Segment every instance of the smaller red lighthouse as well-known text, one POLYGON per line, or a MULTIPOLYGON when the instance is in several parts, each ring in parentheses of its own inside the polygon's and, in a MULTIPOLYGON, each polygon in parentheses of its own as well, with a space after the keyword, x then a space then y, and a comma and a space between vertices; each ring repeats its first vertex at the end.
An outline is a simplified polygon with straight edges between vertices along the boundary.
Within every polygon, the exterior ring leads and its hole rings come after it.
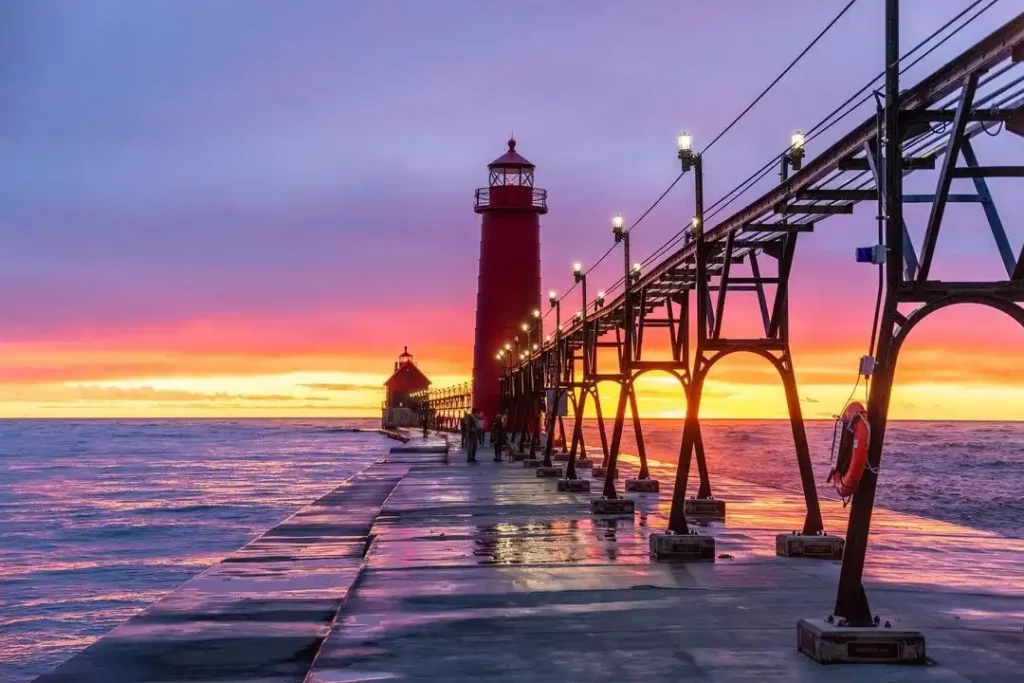
MULTIPOLYGON (((475 210, 482 218, 473 372, 473 403, 490 420, 499 408, 500 392, 499 388, 500 366, 495 357, 500 348, 515 338, 524 322, 533 320, 532 312, 540 306, 540 216, 547 212, 547 191, 534 187, 534 165, 516 151, 516 140, 509 139, 507 152, 489 165, 489 186, 476 190, 475 210)), ((523 343, 541 341, 534 338, 523 343)), ((538 329, 531 334, 540 336, 538 329)))
POLYGON ((415 409, 418 401, 413 395, 430 388, 431 382, 416 365, 406 346, 394 366, 394 372, 385 383, 386 397, 383 406, 383 415, 382 422, 385 427, 412 426, 417 424, 419 416, 415 409))

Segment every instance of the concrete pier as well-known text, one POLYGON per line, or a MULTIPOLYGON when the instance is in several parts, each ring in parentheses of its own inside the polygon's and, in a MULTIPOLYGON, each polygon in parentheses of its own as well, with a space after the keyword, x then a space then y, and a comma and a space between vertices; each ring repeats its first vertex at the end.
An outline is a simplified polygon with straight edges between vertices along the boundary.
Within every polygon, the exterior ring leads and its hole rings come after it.
MULTIPOLYGON (((672 486, 638 498, 633 518, 593 518, 589 504, 601 491, 568 493, 521 465, 493 462, 486 451, 471 465, 463 455, 416 452, 390 453, 382 436, 382 459, 130 620, 38 682, 297 681, 328 683, 389 680, 566 682, 571 681, 916 681, 1020 682, 1024 664, 1024 542, 944 523, 877 509, 866 580, 872 607, 895 628, 921 630, 927 638, 928 666, 821 665, 796 651, 796 623, 803 618, 824 618, 832 610, 839 565, 838 561, 776 556, 776 534, 801 527, 802 497, 751 484, 714 479, 716 496, 729 502, 728 520, 704 522, 698 529, 716 538, 717 561, 693 564, 657 563, 649 555, 649 534, 665 530, 672 486)), ((841 535, 845 525, 840 504, 822 501, 828 531, 841 535)), ((670 468, 655 463, 651 476, 671 483, 670 468)), ((621 475, 635 477, 635 462, 625 457, 621 475)))

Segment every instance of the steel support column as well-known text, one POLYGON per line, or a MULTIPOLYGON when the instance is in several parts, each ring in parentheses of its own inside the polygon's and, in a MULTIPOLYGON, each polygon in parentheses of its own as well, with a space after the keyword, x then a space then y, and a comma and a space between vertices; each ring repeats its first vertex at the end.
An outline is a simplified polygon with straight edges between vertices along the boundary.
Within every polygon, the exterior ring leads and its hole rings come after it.
MULTIPOLYGON (((880 464, 895 368, 893 343, 898 312, 898 294, 903 280, 902 141, 900 121, 899 48, 899 0, 886 0, 885 153, 884 185, 885 235, 888 252, 885 267, 885 301, 880 323, 874 375, 871 384, 867 410, 871 436, 868 445, 868 465, 854 494, 850 512, 834 613, 852 626, 871 626, 873 620, 862 582, 864 561, 877 482, 877 472, 880 464)), ((922 249, 919 277, 927 275, 931 254, 922 249)), ((937 224, 933 227, 930 221, 931 241, 937 240, 937 224)))
POLYGON ((566 470, 566 479, 578 479, 575 465, 578 449, 585 458, 585 451, 582 422, 588 393, 588 389, 585 387, 580 389, 580 394, 578 399, 575 403, 575 416, 572 443, 569 453, 566 470))
POLYGON ((628 380, 623 380, 620 384, 620 388, 607 464, 607 468, 603 491, 604 498, 614 499, 618 497, 615 487, 614 482, 617 473, 616 469, 627 405, 631 389, 628 380))
POLYGON ((640 461, 640 466, 638 478, 642 479, 646 479, 650 478, 649 469, 642 427, 636 399, 635 385, 631 382, 629 392, 629 402, 633 420, 634 434, 635 440, 640 461))
POLYGON ((607 467, 609 463, 609 457, 610 451, 604 419, 601 406, 601 402, 597 385, 595 384, 592 388, 594 400, 595 416, 598 426, 599 436, 602 449, 602 466, 607 467))

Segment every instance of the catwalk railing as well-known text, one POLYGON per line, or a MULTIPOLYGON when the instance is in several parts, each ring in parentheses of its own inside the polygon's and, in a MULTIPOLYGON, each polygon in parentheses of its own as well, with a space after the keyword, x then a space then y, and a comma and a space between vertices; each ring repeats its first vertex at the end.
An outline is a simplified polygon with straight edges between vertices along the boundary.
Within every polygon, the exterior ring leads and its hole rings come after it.
MULTIPOLYGON (((574 459, 585 446, 581 422, 588 400, 593 402, 601 428, 605 498, 616 499, 616 465, 629 406, 643 478, 649 474, 636 397, 635 381, 648 371, 666 371, 680 382, 687 404, 669 526, 674 533, 690 533, 684 504, 692 461, 697 460, 699 500, 713 497, 698 418, 704 382, 713 366, 724 357, 742 351, 762 356, 779 372, 785 392, 806 508, 803 534, 821 534, 823 528, 790 347, 789 290, 797 243, 833 216, 852 214, 856 205, 868 202, 877 208, 878 245, 870 261, 879 267, 879 301, 872 327, 872 343, 861 369, 870 382, 868 464, 853 497, 834 615, 851 624, 870 624, 872 619, 861 580, 897 354, 910 329, 932 312, 954 304, 975 303, 1003 311, 1024 325, 1024 251, 1012 250, 987 181, 992 178, 1024 178, 1024 166, 983 166, 971 141, 982 133, 1024 136, 1024 15, 1020 15, 904 92, 898 86, 898 36, 887 34, 886 106, 805 164, 803 137, 778 158, 781 183, 712 227, 704 223, 703 172, 708 161, 690 149, 689 138, 679 140, 682 171, 693 176, 696 213, 683 245, 641 272, 628 259, 629 233, 617 225, 614 236, 624 247, 622 290, 612 301, 586 299, 586 273, 575 272, 584 299, 579 314, 563 326, 558 320, 554 334, 524 360, 504 358, 502 400, 519 434, 539 435, 541 410, 567 394, 575 416, 566 477, 575 478, 574 459), (980 280, 945 282, 930 277, 948 203, 976 203, 987 224, 1003 270, 980 280), (726 336, 723 325, 741 292, 755 295, 762 328, 757 335, 726 336), (619 395, 608 442, 596 387, 602 380, 619 384, 619 395), (916 246, 903 219, 903 204, 930 205, 923 238, 916 246), (903 176, 936 171, 935 190, 926 194, 903 194, 903 176), (645 334, 657 328, 668 331, 668 350, 645 347, 645 334), (950 191, 952 179, 970 179, 974 191, 962 195, 950 191)), ((548 411, 548 435, 556 429, 554 411, 548 411)), ((545 462, 550 465, 552 436, 545 445, 545 462)), ((551 298, 557 314, 560 300, 551 298)))
POLYGON ((461 419, 472 407, 472 382, 436 389, 423 390, 410 395, 411 404, 414 411, 418 413, 429 429, 441 431, 459 432, 461 419))

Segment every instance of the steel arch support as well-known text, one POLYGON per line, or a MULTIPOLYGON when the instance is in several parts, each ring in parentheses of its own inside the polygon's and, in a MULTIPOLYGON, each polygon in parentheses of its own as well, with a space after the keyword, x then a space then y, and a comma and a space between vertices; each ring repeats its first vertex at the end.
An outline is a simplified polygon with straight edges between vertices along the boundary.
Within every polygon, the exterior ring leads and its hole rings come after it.
POLYGON ((634 384, 630 381, 629 390, 629 398, 630 408, 632 415, 635 441, 637 445, 638 455, 640 462, 639 479, 646 479, 650 478, 643 432, 638 409, 634 384))
POLYGON ((575 415, 572 444, 569 453, 566 470, 566 479, 578 479, 575 464, 578 449, 585 458, 585 448, 582 427, 583 413, 585 408, 587 395, 589 394, 589 390, 585 387, 580 390, 580 395, 578 400, 574 399, 574 407, 575 415))
MULTIPOLYGON (((695 431, 693 451, 696 455, 700 485, 698 489, 697 497, 701 499, 708 499, 712 497, 711 487, 699 419, 697 419, 694 427, 695 431)), ((677 369, 659 368, 660 371, 666 372, 679 380, 686 400, 689 406, 692 379, 688 368, 677 369)), ((636 437, 641 460, 641 470, 638 476, 642 479, 649 478, 649 470, 647 466, 646 450, 641 431, 636 437)), ((633 384, 645 373, 653 371, 652 369, 645 369, 635 374, 632 378, 633 384)), ((638 415, 636 411, 635 398, 631 398, 634 413, 638 415)), ((684 454, 681 449, 680 458, 684 454)), ((637 427, 640 425, 638 417, 637 427)))
POLYGON ((712 492, 704 447, 702 434, 699 417, 694 419, 693 429, 694 431, 694 451, 697 463, 699 483, 697 498, 702 499, 708 499, 712 497, 712 492))
POLYGON ((868 404, 868 418, 871 436, 868 448, 868 462, 852 500, 846 536, 846 541, 833 613, 853 626, 871 626, 873 620, 862 579, 872 512, 883 448, 891 393, 900 349, 913 328, 929 315, 944 308, 958 304, 971 303, 990 307, 1005 313, 1015 320, 1024 328, 1024 310, 1014 302, 997 296, 961 293, 938 298, 925 304, 906 317, 903 325, 896 325, 896 302, 887 305, 880 329, 879 351, 868 404))
MULTIPOLYGON (((552 392, 552 405, 547 406, 547 416, 545 434, 546 438, 544 448, 543 467, 552 467, 552 455, 555 436, 555 431, 557 423, 557 407, 560 403, 562 388, 555 388, 552 392)), ((538 413, 538 420, 540 419, 538 413)))
POLYGON ((687 393, 687 409, 676 472, 676 475, 668 524, 668 530, 678 534, 688 533, 688 525, 685 514, 685 499, 692 453, 700 434, 698 417, 703 384, 707 368, 700 365, 701 357, 698 355, 687 393))
POLYGON ((709 358, 698 355, 688 395, 687 414, 676 477, 676 481, 668 529, 683 534, 687 528, 683 510, 692 456, 696 452, 699 467, 703 473, 701 488, 698 493, 698 498, 709 498, 711 494, 710 483, 705 484, 707 465, 701 462, 704 458, 699 421, 699 409, 703 385, 709 370, 721 359, 734 353, 743 352, 753 353, 769 361, 779 373, 785 392, 806 509, 803 534, 818 534, 824 529, 799 397, 795 375, 788 346, 779 358, 763 349, 738 347, 719 351, 709 358))
POLYGON ((792 432, 806 508, 806 514, 802 533, 806 535, 820 534, 824 530, 805 426, 801 410, 797 384, 788 348, 781 357, 773 362, 781 377, 786 397, 792 432))
POLYGON ((603 416, 598 388, 595 383, 592 388, 595 410, 595 415, 597 420, 599 433, 602 449, 602 466, 607 467, 609 460, 609 446, 605 424, 603 416))
POLYGON ((617 459, 619 453, 626 409, 631 389, 630 383, 627 379, 620 383, 620 389, 608 459, 607 468, 603 492, 604 497, 614 499, 618 497, 614 483, 616 476, 617 459))

